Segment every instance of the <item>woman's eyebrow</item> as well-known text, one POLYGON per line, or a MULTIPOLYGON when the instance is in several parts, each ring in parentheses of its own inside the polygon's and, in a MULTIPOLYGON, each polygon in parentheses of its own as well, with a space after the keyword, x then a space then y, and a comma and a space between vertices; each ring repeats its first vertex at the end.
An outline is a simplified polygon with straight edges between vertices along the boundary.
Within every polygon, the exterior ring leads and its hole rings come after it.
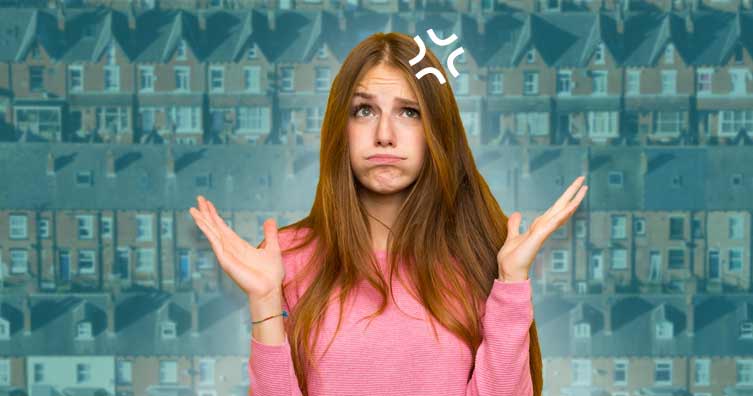
MULTIPOLYGON (((401 104, 406 105, 417 107, 420 105, 416 102, 405 98, 395 98, 395 101, 401 104)), ((372 94, 367 93, 365 92, 359 91, 354 93, 354 97, 362 97, 366 99, 374 99, 374 95, 372 94)))

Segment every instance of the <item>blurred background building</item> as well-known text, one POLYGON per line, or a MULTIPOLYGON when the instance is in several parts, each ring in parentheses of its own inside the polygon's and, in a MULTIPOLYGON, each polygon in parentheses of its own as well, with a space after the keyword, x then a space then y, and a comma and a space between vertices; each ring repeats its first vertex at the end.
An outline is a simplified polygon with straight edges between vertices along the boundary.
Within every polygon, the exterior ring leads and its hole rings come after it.
POLYGON ((262 222, 272 216, 283 226, 308 214, 318 177, 319 133, 332 80, 349 49, 372 33, 394 31, 423 36, 430 27, 440 38, 456 34, 459 40, 449 47, 428 46, 442 59, 460 45, 466 52, 455 61, 461 75, 449 78, 477 164, 506 213, 522 211, 521 232, 556 199, 576 176, 586 174, 589 193, 571 220, 547 241, 532 267, 535 313, 545 360, 544 395, 676 395, 713 396, 753 395, 753 272, 751 268, 753 198, 753 13, 751 0, 567 1, 243 0, 0 0, 0 391, 0 395, 247 395, 250 327, 245 297, 221 270, 208 243, 187 212, 199 193, 214 201, 229 225, 255 246, 263 239, 262 222))

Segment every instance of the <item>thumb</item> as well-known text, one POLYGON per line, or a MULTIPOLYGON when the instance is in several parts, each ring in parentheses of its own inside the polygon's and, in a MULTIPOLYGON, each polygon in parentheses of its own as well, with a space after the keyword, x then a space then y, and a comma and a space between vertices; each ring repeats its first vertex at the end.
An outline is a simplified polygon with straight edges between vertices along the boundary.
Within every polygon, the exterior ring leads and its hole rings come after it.
POLYGON ((507 236, 505 242, 519 235, 519 229, 522 218, 522 215, 516 211, 511 214, 508 219, 507 236))
POLYGON ((278 236, 278 232, 276 222, 274 218, 268 218, 263 224, 265 240, 268 242, 264 245, 267 247, 271 247, 272 249, 279 250, 278 236))

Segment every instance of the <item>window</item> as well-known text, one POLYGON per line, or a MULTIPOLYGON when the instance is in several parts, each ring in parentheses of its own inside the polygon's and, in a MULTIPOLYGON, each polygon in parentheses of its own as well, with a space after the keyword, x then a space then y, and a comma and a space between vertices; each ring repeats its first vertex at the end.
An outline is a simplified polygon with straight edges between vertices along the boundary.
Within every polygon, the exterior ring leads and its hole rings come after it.
POLYGON ((613 187, 622 187, 623 185, 623 172, 621 171, 609 171, 608 176, 608 186, 613 187))
POLYGON ((128 129, 128 109, 125 107, 96 107, 96 129, 114 132, 119 132, 128 129))
POLYGON ((538 72, 532 71, 524 71, 524 95, 537 95, 539 91, 538 78, 538 72))
POLYGON ((10 359, 0 359, 0 385, 6 386, 10 385, 11 372, 10 359))
POLYGON ((210 385, 214 384, 215 366, 215 361, 211 359, 203 359, 199 361, 199 385, 210 385))
POLYGON ((210 92, 224 92, 224 67, 220 66, 211 66, 209 71, 210 77, 209 75, 210 81, 210 92))
POLYGON ((127 385, 132 384, 132 362, 124 360, 118 360, 116 368, 116 376, 117 384, 122 385, 127 385))
POLYGON ((174 339, 176 335, 176 323, 172 321, 163 321, 161 324, 161 335, 163 339, 174 339))
POLYGON ((749 77, 750 72, 746 69, 730 69, 731 89, 730 93, 736 95, 744 95, 746 92, 746 87, 747 81, 749 77))
POLYGON ((82 363, 78 363, 76 366, 76 378, 78 384, 90 382, 91 378, 91 368, 90 364, 82 363))
POLYGON ((742 260, 743 248, 730 248, 728 255, 729 268, 728 268, 730 272, 742 272, 742 260))
POLYGON ((455 88, 457 94, 462 95, 467 95, 469 92, 469 74, 466 72, 460 72, 458 76, 453 82, 453 87, 455 88))
POLYGON ((575 339, 576 338, 589 338, 591 334, 590 331, 591 327, 589 323, 581 322, 580 323, 576 323, 573 330, 575 339))
POLYGON ((15 116, 17 129, 22 131, 26 130, 46 136, 55 140, 61 134, 61 111, 60 107, 27 107, 17 106, 15 109, 15 116))
POLYGON ((721 136, 735 136, 742 129, 749 131, 753 131, 753 110, 720 110, 719 119, 719 128, 721 136))
POLYGON ((674 61, 675 49, 673 44, 669 43, 665 48, 664 53, 665 63, 670 64, 674 64, 674 61))
POLYGON ((180 107, 174 107, 170 108, 170 122, 172 122, 178 132, 196 132, 199 128, 199 107, 190 107, 182 106, 180 107))
POLYGON ((154 272, 154 249, 150 248, 140 248, 135 250, 136 262, 136 272, 154 272))
POLYGON ((152 214, 141 214, 136 216, 136 241, 152 241, 152 214))
POLYGON ((293 67, 286 66, 288 67, 280 67, 280 82, 279 89, 282 91, 292 91, 294 88, 294 71, 293 67))
POLYGON ((160 362, 160 376, 159 374, 160 383, 163 384, 177 383, 177 361, 171 360, 164 360, 160 362))
POLYGON ((570 95, 572 90, 572 72, 568 70, 566 71, 557 71, 557 95, 570 95))
POLYGON ((88 321, 82 321, 77 324, 77 332, 76 339, 83 339, 88 340, 92 339, 92 323, 88 321))
POLYGON ((730 176, 730 183, 732 187, 739 187, 741 186, 743 181, 742 174, 738 173, 735 173, 730 176))
POLYGON ((636 235, 645 235, 645 219, 643 218, 635 218, 634 221, 634 231, 636 235))
POLYGON ((254 44, 253 44, 248 48, 247 53, 247 59, 252 60, 252 59, 256 59, 258 54, 256 45, 254 44))
POLYGON ((330 87, 331 80, 331 73, 329 67, 316 67, 315 72, 315 91, 328 91, 330 87))
POLYGON ((27 238, 28 234, 28 226, 27 215, 10 215, 9 227, 10 239, 23 239, 27 238))
POLYGON ((260 66, 245 66, 244 69, 244 89, 246 92, 259 93, 261 92, 260 81, 260 76, 261 70, 260 66))
POLYGON ((79 250, 78 259, 78 264, 79 274, 95 274, 95 250, 85 250, 81 249, 83 250, 79 250))
POLYGON ((116 65, 104 66, 104 87, 105 91, 114 92, 118 92, 120 88, 120 66, 116 65))
POLYGON ((739 337, 741 339, 753 339, 753 322, 751 321, 745 321, 740 323, 740 329, 739 327, 740 332, 739 337))
POLYGON ((143 92, 154 92, 154 79, 155 81, 154 72, 154 68, 151 66, 139 66, 139 72, 140 90, 143 92))
POLYGON ((77 171, 75 177, 75 182, 77 186, 85 187, 87 186, 91 186, 93 183, 92 172, 90 171, 77 171))
POLYGON ((529 112, 525 113, 515 113, 515 134, 526 135, 544 136, 549 134, 549 114, 545 112, 529 112))
POLYGON ((640 70, 638 69, 627 70, 627 77, 626 88, 627 94, 636 95, 640 94, 640 70))
POLYGON ((478 119, 479 113, 474 111, 461 111, 460 113, 462 122, 467 135, 471 136, 475 136, 479 134, 478 119))
POLYGON ((626 239, 626 215, 611 215, 611 239, 626 239))
POLYGON ((588 115, 588 127, 589 135, 594 138, 599 138, 616 137, 618 132, 617 129, 617 112, 613 111, 609 112, 603 111, 591 111, 587 113, 588 115))
POLYGON ((680 240, 684 239, 684 217, 670 217, 669 222, 669 239, 674 240, 680 240))
POLYGON ((677 74, 675 70, 661 70, 661 93, 665 95, 673 95, 677 93, 676 88, 676 74, 677 74))
POLYGON ((743 217, 739 214, 729 214, 728 217, 728 239, 739 240, 743 239, 743 217))
POLYGON ((605 47, 604 43, 600 43, 596 48, 594 55, 594 60, 596 64, 604 64, 605 62, 605 47))
POLYGON ((175 73, 175 89, 178 91, 184 91, 186 92, 190 91, 189 80, 190 82, 190 69, 187 67, 175 67, 174 71, 175 73))
POLYGON ((608 71, 597 70, 592 72, 592 94, 597 95, 607 95, 607 81, 608 71))
POLYGON ((670 385, 672 382, 672 361, 667 360, 665 361, 655 361, 655 371, 654 379, 656 385, 670 385))
POLYGON ((564 272, 568 270, 568 258, 566 250, 553 250, 551 253, 551 263, 553 272, 564 272))
POLYGON ((710 359, 702 359, 696 358, 694 362, 694 385, 709 385, 710 371, 710 359))
POLYGON ((320 59, 322 59, 326 58, 327 54, 326 49, 324 45, 323 45, 318 49, 317 53, 317 57, 320 59))
POLYGON ((707 68, 699 68, 697 71, 697 88, 698 94, 703 95, 710 94, 712 93, 712 89, 713 69, 707 68))
POLYGON ((655 124, 655 132, 658 134, 675 134, 680 132, 681 125, 683 116, 683 112, 677 111, 661 111, 655 113, 656 117, 655 124))
POLYGON ((736 362, 736 375, 737 385, 753 385, 753 360, 745 359, 737 359, 736 362))
POLYGON ((527 63, 534 63, 535 61, 535 52, 533 48, 532 48, 528 50, 526 54, 526 59, 527 63))
POLYGON ((171 218, 161 218, 161 237, 164 239, 171 239, 172 237, 173 232, 172 228, 173 226, 173 219, 171 218))
POLYGON ((703 237, 703 232, 702 223, 700 219, 695 219, 695 218, 691 220, 691 233, 692 237, 697 239, 703 237))
POLYGON ((489 94, 495 94, 499 95, 504 93, 504 74, 499 72, 493 72, 488 74, 489 88, 489 94))
POLYGON ((669 268, 677 269, 684 268, 684 250, 682 249, 672 248, 668 250, 668 264, 669 268))
POLYGON ((238 109, 238 121, 239 133, 258 132, 266 132, 270 127, 270 109, 267 107, 253 106, 255 107, 242 107, 238 109))
POLYGON ((50 237, 50 227, 49 229, 50 221, 47 219, 40 219, 39 224, 39 236, 42 238, 46 239, 50 237))
POLYGON ((214 264, 213 259, 213 253, 209 250, 204 249, 197 252, 197 269, 209 269, 213 268, 214 264))
POLYGON ((43 73, 45 68, 41 66, 29 66, 29 76, 30 92, 40 92, 44 90, 44 78, 43 73))
POLYGON ((612 269, 627 269, 627 253, 626 249, 622 248, 616 248, 612 250, 612 269))
POLYGON ((187 46, 185 40, 181 40, 178 45, 176 49, 176 59, 179 60, 186 60, 187 58, 187 46))
POLYGON ((614 375, 613 379, 614 385, 627 385, 628 381, 628 376, 629 360, 615 360, 614 365, 614 375))
POLYGON ((113 219, 110 217, 102 217, 101 220, 101 228, 102 238, 107 239, 112 239, 112 231, 113 219))
POLYGON ((117 60, 116 55, 116 49, 112 42, 110 42, 107 49, 106 54, 105 52, 106 58, 106 63, 110 65, 116 64, 117 60))
POLYGON ((655 328, 655 335, 657 339, 671 339, 673 336, 673 323, 665 320, 660 322, 656 323, 655 328))
POLYGON ((586 221, 583 219, 576 219, 575 222, 575 234, 576 238, 580 239, 585 238, 586 230, 586 221))
POLYGON ((70 92, 82 92, 84 84, 84 74, 83 66, 78 65, 76 66, 70 66, 69 71, 69 76, 70 92))
POLYGON ((320 107, 307 107, 306 110, 306 131, 312 131, 319 130, 323 119, 324 113, 324 108, 320 107))
POLYGON ((28 269, 28 252, 26 249, 14 248, 10 248, 11 270, 11 274, 23 274, 27 273, 28 269))
POLYGON ((572 363, 572 376, 571 381, 573 385, 591 385, 591 361, 586 359, 573 359, 571 365, 572 363))
POLYGON ((93 219, 94 221, 93 215, 77 215, 77 221, 78 239, 86 240, 87 239, 93 239, 93 219))

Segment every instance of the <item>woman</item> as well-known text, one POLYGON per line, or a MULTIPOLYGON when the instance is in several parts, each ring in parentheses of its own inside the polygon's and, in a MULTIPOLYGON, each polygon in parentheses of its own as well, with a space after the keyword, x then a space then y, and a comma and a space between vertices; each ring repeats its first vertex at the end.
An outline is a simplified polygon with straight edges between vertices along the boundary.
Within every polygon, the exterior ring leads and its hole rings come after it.
POLYGON ((520 213, 505 216, 475 166, 451 87, 430 76, 417 79, 415 73, 427 66, 445 72, 431 50, 413 67, 409 63, 419 48, 408 35, 376 33, 358 44, 344 61, 332 85, 321 130, 320 177, 312 210, 306 218, 277 230, 274 220, 264 221, 264 240, 256 249, 237 236, 217 214, 215 207, 201 196, 191 214, 208 239, 224 270, 248 294, 253 327, 249 368, 251 395, 542 395, 541 355, 533 315, 529 270, 538 250, 551 233, 569 219, 587 192, 579 176, 550 209, 533 221, 527 231, 519 235, 520 213), (373 155, 392 155, 398 159, 380 160, 373 155), (281 312, 291 307, 290 318, 281 312), (338 296, 337 306, 328 302, 338 296), (400 282, 392 285, 396 273, 400 282))

